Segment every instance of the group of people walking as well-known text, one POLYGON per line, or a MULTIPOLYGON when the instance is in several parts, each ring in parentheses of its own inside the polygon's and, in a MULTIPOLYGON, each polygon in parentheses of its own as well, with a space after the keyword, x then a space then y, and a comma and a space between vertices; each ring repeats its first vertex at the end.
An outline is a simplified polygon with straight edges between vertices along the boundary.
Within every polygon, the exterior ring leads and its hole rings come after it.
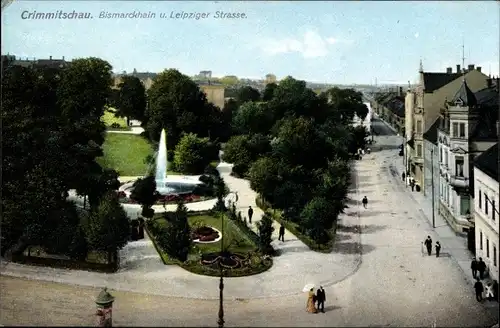
MULTIPOLYGON (((431 256, 432 254, 432 240, 430 236, 428 236, 426 240, 422 243, 424 243, 427 250, 428 255, 431 256)), ((435 245, 435 251, 436 257, 438 257, 440 256, 441 246, 440 242, 438 240, 435 245)))
MULTIPOLYGON (((279 235, 278 240, 284 242, 285 227, 282 223, 279 229, 279 235)), ((252 224, 253 210, 252 206, 249 206, 247 214, 248 215, 249 223, 250 224, 252 224)))
POLYGON ((324 290, 322 286, 320 286, 315 295, 314 290, 314 288, 311 288, 308 294, 308 297, 306 305, 306 311, 310 313, 318 313, 319 311, 323 313, 325 312, 324 307, 324 306, 326 299, 326 295, 324 290))
POLYGON ((494 299, 498 301, 498 283, 496 280, 490 281, 486 283, 486 291, 484 285, 482 281, 485 277, 486 269, 487 267, 485 262, 480 257, 478 262, 475 257, 471 262, 471 267, 472 275, 476 280, 474 286, 476 297, 477 302, 483 302, 483 293, 485 293, 485 298, 490 301, 494 299))

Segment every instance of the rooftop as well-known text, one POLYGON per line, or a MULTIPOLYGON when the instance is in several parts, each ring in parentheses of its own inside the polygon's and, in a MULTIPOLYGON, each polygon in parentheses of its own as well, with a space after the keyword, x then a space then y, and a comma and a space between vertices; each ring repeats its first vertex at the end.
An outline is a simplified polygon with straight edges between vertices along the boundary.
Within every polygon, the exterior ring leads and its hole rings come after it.
POLYGON ((428 72, 424 72, 423 75, 424 86, 425 92, 429 93, 434 91, 440 88, 458 78, 462 76, 462 73, 440 73, 428 72))
POLYGON ((466 81, 465 77, 459 89, 452 100, 452 103, 455 104, 459 103, 462 106, 473 106, 477 105, 477 101, 475 96, 468 86, 466 81))
POLYGON ((439 118, 434 121, 434 122, 427 131, 423 134, 423 138, 428 141, 431 142, 436 145, 438 144, 438 128, 440 124, 440 120, 439 118))
POLYGON ((476 159, 474 163, 475 167, 476 167, 483 172, 493 179, 498 182, 499 181, 499 154, 498 150, 499 144, 497 143, 484 152, 479 156, 476 159))

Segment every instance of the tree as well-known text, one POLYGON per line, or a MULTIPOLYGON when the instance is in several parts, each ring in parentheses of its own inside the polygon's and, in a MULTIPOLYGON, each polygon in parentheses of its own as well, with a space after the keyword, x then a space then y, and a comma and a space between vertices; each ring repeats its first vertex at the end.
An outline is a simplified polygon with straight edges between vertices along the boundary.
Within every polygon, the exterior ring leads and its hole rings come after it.
POLYGON ((351 136, 350 145, 349 149, 353 152, 357 151, 359 149, 364 149, 366 146, 367 142, 367 138, 369 134, 365 127, 361 125, 354 127, 350 127, 351 136))
POLYGON ((86 233, 86 239, 91 250, 105 251, 108 255, 108 263, 116 263, 117 257, 117 251, 128 243, 130 232, 130 227, 129 220, 123 208, 119 202, 118 197, 115 192, 109 192, 101 201, 98 207, 90 211, 87 219, 87 223, 85 227, 86 233))
POLYGON ((273 249, 271 245, 272 239, 272 235, 274 231, 273 220, 267 212, 262 216, 261 220, 257 222, 257 226, 259 239, 259 246, 262 252, 268 254, 272 253, 273 249))
POLYGON ((236 86, 234 85, 238 84, 238 77, 234 76, 225 76, 219 79, 220 83, 224 84, 226 86, 236 86))
POLYGON ((238 91, 236 99, 239 104, 243 104, 247 102, 255 102, 260 100, 261 96, 258 90, 250 86, 242 86, 238 91))
POLYGON ((186 261, 192 244, 190 229, 187 218, 188 218, 187 209, 183 203, 179 202, 176 211, 168 225, 160 231, 158 238, 159 243, 165 252, 171 256, 183 262, 186 261))
POLYGON ((270 157, 264 157, 255 161, 250 167, 248 175, 250 183, 251 188, 263 196, 268 200, 272 200, 276 189, 283 181, 280 175, 280 163, 274 159, 270 157))
POLYGON ((287 77, 281 81, 274 91, 274 96, 269 103, 269 107, 274 116, 279 119, 285 116, 303 116, 314 117, 318 106, 318 99, 316 94, 310 89, 306 87, 306 82, 293 79, 292 77, 287 77))
POLYGON ((149 108, 146 110, 147 124, 146 129, 151 140, 159 140, 161 129, 165 128, 168 134, 167 139, 167 149, 174 149, 178 142, 182 133, 194 133, 200 137, 208 137, 211 131, 215 131, 213 124, 214 120, 209 116, 214 114, 213 108, 207 102, 205 94, 201 91, 196 83, 187 76, 174 69, 170 69, 158 74, 154 83, 148 91, 149 108))
POLYGON ((202 174, 207 165, 209 165, 213 154, 210 154, 211 148, 210 142, 208 138, 200 138, 192 133, 184 135, 180 140, 175 149, 174 164, 177 171, 187 174, 202 174))
POLYGON ((130 125, 130 118, 142 121, 144 118, 146 107, 146 92, 143 84, 136 76, 123 76, 120 84, 119 85, 119 93, 116 106, 118 110, 115 115, 119 117, 127 117, 127 126, 130 125))
POLYGON ((267 134, 274 123, 272 114, 265 103, 258 103, 249 101, 242 104, 233 116, 232 125, 234 132, 240 134, 251 134, 260 133, 267 134))
POLYGON ((155 204, 157 200, 156 185, 155 176, 148 176, 142 179, 138 179, 134 184, 134 188, 131 193, 130 197, 138 203, 143 206, 142 215, 146 217, 150 217, 149 213, 151 213, 150 208, 155 204))
POLYGON ((275 91, 277 87, 277 84, 275 83, 270 83, 266 84, 265 88, 262 94, 262 100, 265 101, 269 101, 273 99, 275 91))
POLYGON ((332 213, 332 206, 330 202, 323 198, 313 198, 304 208, 301 213, 301 220, 302 226, 306 229, 306 233, 318 244, 324 244, 328 242, 330 238, 329 235, 328 230, 332 228, 336 218, 332 213))
POLYGON ((252 154, 249 145, 249 137, 245 135, 241 135, 239 136, 235 136, 229 139, 227 143, 224 146, 224 153, 222 158, 224 161, 229 163, 246 165, 246 166, 250 165, 252 158, 252 154))

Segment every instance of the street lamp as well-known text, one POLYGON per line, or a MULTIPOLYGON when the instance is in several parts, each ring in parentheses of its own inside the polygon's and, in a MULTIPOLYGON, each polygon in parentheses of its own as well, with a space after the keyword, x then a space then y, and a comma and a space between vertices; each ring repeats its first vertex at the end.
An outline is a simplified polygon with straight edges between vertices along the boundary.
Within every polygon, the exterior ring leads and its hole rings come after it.
MULTIPOLYGON (((223 328, 225 323, 224 318, 224 308, 223 299, 224 299, 223 295, 224 283, 223 279, 224 275, 224 270, 222 264, 223 257, 225 250, 224 243, 225 239, 224 230, 224 223, 225 217, 224 213, 221 213, 221 233, 222 237, 221 242, 221 249, 219 259, 220 278, 219 287, 219 306, 218 319, 217 323, 219 328, 223 328)), ((231 192, 225 197, 228 199, 230 195, 234 195, 234 200, 228 204, 230 207, 235 206, 239 198, 237 192, 231 192)))

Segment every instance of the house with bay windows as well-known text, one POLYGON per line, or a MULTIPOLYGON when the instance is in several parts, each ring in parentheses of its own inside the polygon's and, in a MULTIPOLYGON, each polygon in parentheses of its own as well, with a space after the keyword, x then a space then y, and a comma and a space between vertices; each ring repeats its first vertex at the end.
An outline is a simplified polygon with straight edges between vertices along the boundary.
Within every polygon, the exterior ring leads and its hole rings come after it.
POLYGON ((498 251, 499 239, 499 222, 500 218, 498 206, 499 202, 499 154, 498 150, 499 144, 497 143, 478 157, 474 164, 474 208, 473 219, 475 227, 475 248, 477 257, 482 257, 487 266, 491 279, 500 280, 498 267, 499 263, 499 255, 498 251))
POLYGON ((439 171, 439 203, 438 212, 457 233, 468 234, 470 238, 474 231, 474 223, 472 219, 473 207, 469 206, 474 195, 474 159, 498 142, 498 79, 494 83, 492 79, 488 80, 487 87, 474 93, 468 86, 464 77, 462 83, 451 101, 445 101, 440 113, 438 133, 439 171))

